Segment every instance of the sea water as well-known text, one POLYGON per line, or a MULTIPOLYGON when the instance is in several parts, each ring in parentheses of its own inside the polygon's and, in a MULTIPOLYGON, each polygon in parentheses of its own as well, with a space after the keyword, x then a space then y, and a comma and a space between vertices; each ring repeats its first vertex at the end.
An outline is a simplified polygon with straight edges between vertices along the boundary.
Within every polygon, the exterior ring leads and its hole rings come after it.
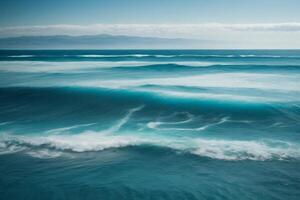
POLYGON ((284 199, 295 200, 300 198, 300 50, 57 50, 7 51, 1 50, 0 55, 0 199, 151 199, 284 199))

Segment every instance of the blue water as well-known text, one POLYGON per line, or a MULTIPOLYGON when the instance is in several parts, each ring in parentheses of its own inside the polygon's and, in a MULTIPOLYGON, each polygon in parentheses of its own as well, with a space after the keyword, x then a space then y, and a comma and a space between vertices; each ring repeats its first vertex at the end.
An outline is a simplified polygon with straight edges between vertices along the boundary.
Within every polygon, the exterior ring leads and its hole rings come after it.
POLYGON ((2 51, 0 58, 0 199, 131 199, 242 199, 270 199, 295 200, 300 198, 300 50, 101 50, 2 51))

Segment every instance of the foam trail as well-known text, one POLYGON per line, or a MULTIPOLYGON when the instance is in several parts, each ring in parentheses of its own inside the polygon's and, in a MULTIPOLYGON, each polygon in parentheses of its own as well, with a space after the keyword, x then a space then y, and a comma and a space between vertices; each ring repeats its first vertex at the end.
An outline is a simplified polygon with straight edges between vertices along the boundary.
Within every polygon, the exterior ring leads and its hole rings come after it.
POLYGON ((189 119, 181 121, 171 122, 163 122, 159 121, 153 122, 148 122, 147 125, 148 128, 157 129, 158 126, 161 125, 165 124, 170 125, 175 125, 188 123, 194 120, 191 118, 189 118, 189 119))
POLYGON ((76 125, 68 127, 59 128, 55 129, 52 129, 45 132, 48 134, 59 134, 63 132, 69 131, 74 129, 79 128, 90 126, 97 124, 95 123, 90 123, 88 124, 84 124, 76 125))
POLYGON ((167 125, 174 124, 176 125, 177 124, 187 123, 188 122, 192 120, 188 120, 179 122, 151 122, 147 123, 147 127, 152 129, 159 130, 177 131, 201 131, 205 130, 210 127, 225 123, 226 121, 227 123, 228 119, 229 118, 225 117, 220 120, 220 121, 213 123, 208 124, 197 128, 183 128, 177 127, 163 128, 159 128, 160 125, 167 124, 167 125))
POLYGON ((2 122, 1 121, 0 126, 4 126, 8 124, 12 124, 14 122, 2 122))
POLYGON ((125 124, 126 124, 134 113, 140 110, 145 106, 143 105, 140 106, 129 110, 127 114, 121 119, 113 126, 110 128, 104 131, 107 133, 112 133, 116 132, 125 124))
MULTIPOLYGON (((110 133, 114 133, 116 132, 129 121, 132 115, 136 112, 140 110, 145 106, 143 105, 130 109, 126 115, 122 118, 115 124, 109 128, 100 132, 101 133, 109 134, 110 133)), ((53 129, 46 131, 46 134, 52 134, 52 135, 65 133, 71 130, 78 128, 86 127, 91 126, 97 124, 95 123, 90 123, 88 124, 83 124, 67 127, 53 129)))
POLYGON ((6 57, 17 58, 22 58, 35 57, 35 55, 11 55, 13 56, 8 56, 6 57))

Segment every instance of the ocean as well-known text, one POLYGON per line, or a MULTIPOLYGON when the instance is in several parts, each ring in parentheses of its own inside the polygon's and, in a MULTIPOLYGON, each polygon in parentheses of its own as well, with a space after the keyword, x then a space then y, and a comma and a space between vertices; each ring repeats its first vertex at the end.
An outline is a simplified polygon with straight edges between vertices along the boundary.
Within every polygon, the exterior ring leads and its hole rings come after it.
POLYGON ((32 200, 69 199, 73 200, 168 199, 191 200, 195 199, 224 200, 228 199, 253 200, 300 200, 300 50, 0 50, 0 200, 28 199, 32 200))

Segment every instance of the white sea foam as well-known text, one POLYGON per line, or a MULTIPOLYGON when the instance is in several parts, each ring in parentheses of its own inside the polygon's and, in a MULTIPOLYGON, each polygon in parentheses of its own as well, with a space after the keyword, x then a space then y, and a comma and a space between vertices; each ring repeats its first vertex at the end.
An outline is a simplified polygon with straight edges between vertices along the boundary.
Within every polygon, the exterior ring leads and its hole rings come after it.
POLYGON ((68 127, 65 127, 53 129, 46 131, 47 134, 60 134, 60 133, 69 131, 74 129, 90 126, 97 124, 95 123, 91 123, 87 124, 81 124, 68 127))
POLYGON ((126 124, 134 113, 139 111, 140 110, 145 106, 143 105, 140 106, 129 110, 128 113, 115 124, 111 127, 108 129, 104 131, 107 133, 112 133, 116 132, 125 124, 126 124))
POLYGON ((122 147, 130 145, 139 144, 142 142, 147 141, 133 136, 121 136, 115 135, 111 136, 107 134, 112 134, 117 133, 122 126, 128 122, 133 114, 143 109, 144 105, 142 105, 135 108, 129 109, 126 115, 121 118, 113 125, 109 128, 105 130, 99 132, 87 131, 77 135, 67 134, 71 130, 78 128, 91 126, 96 123, 82 124, 49 130, 45 132, 46 136, 19 136, 6 134, 2 133, 0 139, 0 155, 5 154, 14 153, 24 151, 29 155, 39 158, 52 158, 60 156, 62 152, 59 152, 47 149, 31 150, 30 147, 34 147, 38 146, 47 145, 52 148, 52 147, 59 150, 71 150, 76 152, 91 151, 96 151, 105 149, 110 148, 115 148, 122 147))
POLYGON ((237 141, 215 140, 210 140, 196 139, 194 143, 197 143, 198 148, 191 152, 198 155, 210 157, 215 159, 234 160, 242 160, 246 159, 255 160, 281 159, 294 158, 300 158, 300 150, 299 145, 294 144, 286 142, 276 141, 276 144, 268 144, 267 142, 259 141, 237 141))
POLYGON ((221 58, 227 58, 240 57, 240 55, 226 55, 210 54, 181 54, 176 56, 183 57, 198 57, 202 58, 202 57, 206 58, 206 57, 221 58))
POLYGON ((40 150, 32 150, 27 152, 27 154, 33 157, 39 158, 41 159, 45 159, 56 158, 62 156, 63 153, 62 152, 46 149, 42 149, 40 150))
MULTIPOLYGON (((59 135, 37 136, 6 136, 4 139, 4 144, 9 143, 15 144, 9 146, 24 146, 31 147, 29 146, 35 147, 45 145, 50 147, 48 148, 53 148, 57 150, 68 150, 76 152, 94 151, 98 151, 110 148, 116 148, 140 144, 148 140, 133 136, 129 136, 113 135, 105 134, 101 132, 86 131, 82 133, 74 135, 59 135)), ((3 144, 3 138, 2 141, 3 144)))
POLYGON ((155 129, 159 126, 164 124, 171 125, 185 124, 193 121, 194 119, 194 115, 193 115, 188 112, 175 112, 172 114, 167 116, 161 117, 159 118, 163 120, 167 120, 171 118, 175 117, 179 115, 185 116, 186 119, 179 121, 157 121, 159 120, 155 121, 149 122, 146 124, 147 127, 151 129, 155 129))
POLYGON ((26 149, 26 146, 10 144, 12 142, 9 140, 3 139, 3 136, 0 141, 0 155, 3 155, 7 154, 16 153, 22 151, 26 149))
POLYGON ((17 58, 24 58, 31 57, 35 57, 35 55, 10 55, 12 56, 8 56, 6 57, 17 58))
POLYGON ((153 55, 154 57, 161 58, 170 58, 178 56, 176 55, 153 55))
POLYGON ((147 123, 147 127, 153 129, 157 129, 162 130, 158 128, 159 126, 164 125, 172 125, 185 124, 190 122, 194 119, 190 118, 189 119, 181 121, 171 122, 164 122, 160 121, 150 122, 147 123))
POLYGON ((206 93, 185 92, 179 91, 158 90, 144 90, 140 89, 142 90, 137 90, 140 91, 154 92, 159 95, 168 96, 174 96, 178 98, 197 99, 216 99, 224 101, 229 100, 233 100, 247 102, 260 102, 269 101, 267 102, 276 101, 281 101, 277 98, 266 97, 251 96, 243 94, 228 94, 210 93, 206 92, 206 93))
POLYGON ((211 123, 198 127, 192 128, 174 127, 160 127, 163 125, 175 125, 184 124, 189 122, 193 120, 192 119, 184 120, 185 121, 171 122, 164 122, 160 121, 152 122, 147 123, 147 127, 151 129, 167 131, 202 131, 207 129, 213 126, 215 126, 221 124, 222 124, 228 121, 228 119, 229 118, 225 117, 221 119, 220 120, 213 123, 211 123))
MULTIPOLYGON (((28 148, 33 147, 38 150, 36 151, 32 149, 25 151, 28 154, 35 157, 39 157, 48 158, 60 156, 65 150, 76 152, 99 151, 111 148, 120 148, 130 146, 144 145, 143 144, 169 148, 180 151, 187 152, 197 155, 215 159, 230 160, 252 160, 287 159, 298 159, 300 156, 300 149, 299 145, 293 143, 281 141, 272 141, 254 140, 250 141, 228 140, 216 140, 200 138, 187 138, 181 137, 177 138, 173 137, 162 137, 130 135, 118 135, 106 134, 89 131, 76 135, 61 135, 39 136, 10 136, 1 141, 2 144, 8 143, 15 144, 14 149, 27 147, 28 148), (47 145, 50 149, 46 149, 47 145), (39 147, 43 149, 35 148, 39 147)), ((11 150, 2 150, 6 148, 1 146, 1 152, 10 153, 14 153, 17 151, 11 150)))
POLYGON ((152 55, 146 54, 124 54, 116 55, 110 54, 112 55, 96 54, 92 54, 90 55, 77 55, 77 57, 81 57, 94 58, 98 58, 96 57, 103 58, 107 58, 122 57, 147 57, 152 55))

